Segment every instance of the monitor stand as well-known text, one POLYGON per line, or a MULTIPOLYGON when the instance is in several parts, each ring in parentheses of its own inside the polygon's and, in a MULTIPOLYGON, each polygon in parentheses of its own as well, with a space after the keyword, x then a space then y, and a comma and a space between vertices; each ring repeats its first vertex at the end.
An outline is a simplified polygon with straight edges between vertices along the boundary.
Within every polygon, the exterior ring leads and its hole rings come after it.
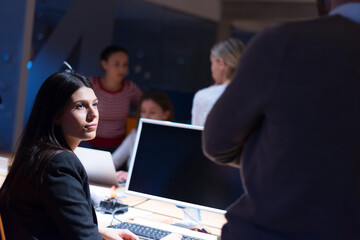
POLYGON ((200 224, 201 218, 201 214, 199 209, 183 207, 177 207, 182 208, 184 215, 184 216, 183 220, 172 225, 190 229, 192 229, 198 227, 200 224))

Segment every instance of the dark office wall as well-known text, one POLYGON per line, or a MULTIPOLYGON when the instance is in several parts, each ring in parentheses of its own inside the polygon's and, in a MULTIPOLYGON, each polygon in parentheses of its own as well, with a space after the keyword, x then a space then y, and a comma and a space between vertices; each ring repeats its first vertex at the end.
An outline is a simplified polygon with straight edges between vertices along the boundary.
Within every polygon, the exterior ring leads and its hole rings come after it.
POLYGON ((115 10, 115 0, 76 0, 72 1, 38 1, 36 6, 35 25, 34 29, 40 32, 34 32, 33 44, 34 50, 34 55, 31 69, 29 70, 28 85, 26 97, 26 104, 25 119, 29 116, 34 99, 38 90, 45 79, 53 73, 59 71, 63 68, 63 61, 67 60, 71 63, 73 62, 68 59, 76 53, 77 53, 76 71, 86 75, 90 75, 95 73, 98 66, 97 53, 106 45, 110 44, 112 40, 113 22, 115 10), (45 38, 40 46, 36 40, 42 40, 41 35, 45 38))
POLYGON ((134 81, 144 90, 152 88, 158 88, 162 89, 168 93, 174 104, 176 121, 185 122, 189 122, 191 118, 192 99, 195 92, 200 89, 212 84, 209 59, 210 49, 215 42, 217 26, 215 22, 203 19, 179 12, 175 11, 144 1, 135 1, 119 0, 117 3, 116 20, 114 28, 114 42, 123 45, 128 48, 130 56, 130 72, 128 78, 134 81))
POLYGON ((30 46, 33 15, 35 0, 1 0, 0 3, 0 151, 12 151, 13 148, 21 129, 23 122, 23 115, 25 99, 24 97, 25 93, 27 73, 26 65, 30 55, 30 46))
POLYGON ((198 90, 212 83, 210 70, 209 53, 211 46, 215 43, 217 23, 172 10, 141 0, 34 0, 1 0, 0 5, 1 54, 0 65, 0 151, 13 149, 13 144, 17 137, 14 129, 21 131, 24 123, 28 118, 36 93, 45 79, 53 73, 64 69, 62 62, 66 59, 77 72, 88 76, 104 74, 101 69, 99 56, 102 49, 108 44, 118 44, 128 48, 130 57, 130 70, 127 78, 134 81, 145 91, 149 89, 158 88, 165 90, 174 102, 176 120, 183 122, 189 122, 193 94, 198 90), (23 56, 22 49, 25 12, 25 3, 36 2, 34 18, 31 19, 32 41, 26 57, 23 56), (26 72, 27 84, 22 90, 23 106, 19 108, 18 100, 20 83, 18 79, 26 72), (31 59, 31 64, 28 73, 26 69, 26 64, 31 59), (19 112, 22 117, 16 117, 19 112))
POLYGON ((132 1, 122 0, 105 1, 95 0, 88 1, 84 0, 48 0, 44 1, 37 1, 35 17, 33 40, 33 66, 30 70, 29 81, 33 84, 28 88, 27 107, 27 116, 35 94, 41 83, 49 74, 62 68, 62 61, 67 59, 76 71, 88 76, 103 74, 100 65, 100 52, 107 44, 115 44, 122 45, 128 49, 130 60, 130 69, 127 79, 132 80, 145 91, 149 89, 158 88, 165 90, 175 102, 175 116, 178 121, 184 122, 189 121, 192 102, 192 97, 195 91, 212 83, 209 58, 209 50, 215 42, 216 32, 216 23, 162 7, 145 1, 137 0, 132 1))
POLYGON ((216 24, 213 22, 168 9, 149 2, 118 0, 114 37, 114 42, 124 45, 128 48, 131 55, 132 70, 129 77, 145 88, 156 85, 180 91, 193 91, 205 86, 211 84, 211 80, 209 56, 211 46, 214 44, 216 33, 216 24))

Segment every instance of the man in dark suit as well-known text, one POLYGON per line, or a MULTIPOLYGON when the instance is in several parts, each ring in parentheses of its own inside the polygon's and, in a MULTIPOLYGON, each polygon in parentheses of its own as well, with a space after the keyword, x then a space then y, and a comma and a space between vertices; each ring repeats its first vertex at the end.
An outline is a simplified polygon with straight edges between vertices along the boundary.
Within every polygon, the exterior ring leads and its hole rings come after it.
POLYGON ((360 239, 360 0, 324 0, 318 2, 320 12, 329 14, 314 20, 283 24, 267 29, 255 37, 248 46, 241 60, 233 81, 215 105, 207 118, 203 135, 203 146, 205 154, 214 161, 223 164, 231 164, 240 168, 246 193, 228 209, 226 216, 228 221, 224 226, 222 232, 222 240, 263 239, 360 239))

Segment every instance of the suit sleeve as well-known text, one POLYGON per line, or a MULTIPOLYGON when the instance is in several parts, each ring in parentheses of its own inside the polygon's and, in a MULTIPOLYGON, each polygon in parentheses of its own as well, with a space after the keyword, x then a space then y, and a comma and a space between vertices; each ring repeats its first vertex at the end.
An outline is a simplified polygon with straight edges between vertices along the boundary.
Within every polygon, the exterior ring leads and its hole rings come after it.
POLYGON ((65 239, 102 239, 102 238, 98 231, 98 227, 94 220, 92 212, 93 210, 90 201, 90 195, 86 193, 84 189, 88 188, 88 184, 87 179, 84 179, 84 169, 75 155, 69 152, 65 152, 56 155, 53 160, 49 163, 48 170, 45 174, 41 192, 43 201, 46 209, 65 239))
POLYGON ((283 52, 286 47, 285 39, 280 32, 280 28, 275 28, 266 30, 254 38, 247 48, 239 63, 234 79, 215 104, 208 116, 203 133, 203 148, 205 155, 212 160, 221 164, 226 164, 240 166, 242 152, 245 144, 249 136, 254 133, 254 130, 260 126, 265 119, 265 112, 271 98, 275 91, 281 68, 281 63, 283 60, 283 52))

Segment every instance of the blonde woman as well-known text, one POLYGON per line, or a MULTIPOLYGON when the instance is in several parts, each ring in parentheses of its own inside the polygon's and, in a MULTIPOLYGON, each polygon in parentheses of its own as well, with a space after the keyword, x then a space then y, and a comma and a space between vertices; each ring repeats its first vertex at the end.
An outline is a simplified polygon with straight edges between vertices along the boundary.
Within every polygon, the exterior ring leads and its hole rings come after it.
POLYGON ((232 79, 240 58, 245 48, 242 42, 238 39, 234 38, 231 38, 224 41, 218 43, 213 46, 210 53, 211 69, 212 76, 214 80, 214 84, 212 86, 199 90, 194 96, 192 110, 192 119, 191 123, 194 125, 204 126, 207 116, 211 109, 214 104, 224 91, 232 79))

